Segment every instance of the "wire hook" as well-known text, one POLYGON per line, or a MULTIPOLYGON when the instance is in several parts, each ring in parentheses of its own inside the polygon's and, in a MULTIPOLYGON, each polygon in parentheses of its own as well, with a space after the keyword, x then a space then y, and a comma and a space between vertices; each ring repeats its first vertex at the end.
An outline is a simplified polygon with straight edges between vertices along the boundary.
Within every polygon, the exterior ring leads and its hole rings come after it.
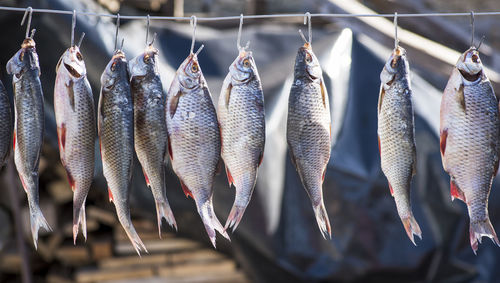
POLYGON ((192 39, 191 47, 190 52, 190 54, 193 54, 195 42, 196 29, 197 21, 197 17, 194 15, 192 15, 191 18, 190 23, 193 28, 192 39))
POLYGON ((28 20, 25 37, 28 38, 29 38, 29 32, 31 24, 33 10, 31 6, 28 6, 26 10, 23 17, 21 22, 21 26, 23 25, 28 14, 29 12, 28 20))
POLYGON ((148 13, 147 17, 146 32, 146 45, 148 45, 149 30, 150 24, 150 16, 148 13))
POLYGON ((312 41, 312 29, 311 20, 311 16, 310 12, 306 12, 304 18, 304 25, 308 24, 308 41, 306 42, 311 43, 312 41))
POLYGON ((399 44, 398 35, 398 14, 396 11, 394 14, 394 22, 395 34, 394 38, 395 42, 395 49, 397 48, 399 44))
POLYGON ((77 46, 78 46, 79 49, 81 45, 84 37, 85 37, 85 32, 82 32, 82 34, 80 38, 77 46))
POLYGON ((238 34, 237 39, 237 46, 238 50, 241 50, 241 45, 240 45, 242 29, 243 19, 243 14, 240 14, 240 18, 238 34))
MULTIPOLYGON (((116 52, 117 48, 118 34, 119 30, 120 20, 120 15, 118 12, 117 17, 116 24, 115 41, 115 45, 114 49, 116 52)), ((123 41, 122 44, 123 46, 123 41)))
POLYGON ((73 10, 72 20, 71 31, 71 45, 69 46, 73 47, 74 45, 74 33, 76 25, 76 10, 73 10))
POLYGON ((471 47, 473 46, 474 42, 474 29, 475 31, 474 24, 474 12, 472 11, 470 12, 471 16, 470 20, 471 22, 471 47))

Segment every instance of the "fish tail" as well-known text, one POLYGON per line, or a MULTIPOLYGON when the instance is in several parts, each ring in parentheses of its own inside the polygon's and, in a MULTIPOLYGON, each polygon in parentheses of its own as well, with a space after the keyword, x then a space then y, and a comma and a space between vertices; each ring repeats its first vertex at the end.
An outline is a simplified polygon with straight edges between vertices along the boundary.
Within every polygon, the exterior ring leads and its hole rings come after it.
POLYGON ((79 203, 76 198, 74 198, 73 209, 73 235, 74 245, 76 245, 76 239, 79 231, 79 227, 81 224, 82 233, 86 242, 87 238, 87 232, 86 219, 85 208, 85 204, 86 196, 83 200, 83 202, 79 203))
POLYGON ((212 202, 212 198, 211 198, 205 202, 199 204, 197 203, 198 208, 198 212, 203 222, 206 229, 208 235, 215 249, 216 247, 216 235, 215 231, 217 231, 224 237, 229 240, 230 239, 227 233, 222 225, 217 218, 215 214, 212 202))
POLYGON ((313 205, 313 207, 318 226, 325 240, 327 239, 331 239, 331 227, 329 219, 323 200, 322 199, 318 205, 313 205))
POLYGON ((478 248, 478 242, 481 243, 481 238, 484 236, 488 237, 498 246, 500 246, 500 243, 493 227, 490 221, 489 216, 483 221, 470 222, 470 244, 475 255, 478 248))
POLYGON ((414 235, 418 236, 421 240, 422 238, 422 233, 420 228, 414 216, 410 213, 410 217, 401 217, 401 220, 403 224, 406 231, 407 235, 414 245, 416 246, 414 235))
POLYGON ((38 232, 40 228, 44 228, 47 231, 52 231, 52 230, 45 218, 39 206, 30 204, 29 207, 30 214, 31 230, 35 248, 36 250, 37 248, 38 232))
POLYGON ((172 211, 168 202, 169 201, 159 201, 155 200, 157 215, 158 226, 159 236, 161 239, 161 230, 162 218, 164 218, 167 222, 172 227, 177 231, 177 225, 172 211))
POLYGON ((148 252, 145 246, 136 231, 133 225, 130 217, 130 213, 128 210, 128 205, 126 209, 122 212, 124 213, 119 213, 117 208, 119 221, 124 229, 135 250, 140 257, 141 255, 142 250, 143 251, 147 253, 149 253, 148 252))
POLYGON ((229 215, 226 221, 225 228, 224 226, 224 231, 227 231, 228 227, 230 230, 232 227, 232 232, 234 232, 241 220, 246 209, 246 206, 239 206, 235 204, 233 204, 233 205, 229 215))

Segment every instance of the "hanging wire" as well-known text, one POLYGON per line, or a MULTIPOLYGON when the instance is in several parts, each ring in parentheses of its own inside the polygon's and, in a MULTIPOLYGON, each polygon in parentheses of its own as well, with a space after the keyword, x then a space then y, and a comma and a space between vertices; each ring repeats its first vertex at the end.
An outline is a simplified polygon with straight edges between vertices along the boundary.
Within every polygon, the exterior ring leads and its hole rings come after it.
MULTIPOLYGON (((28 14, 29 12, 28 20, 25 37, 28 38, 29 38, 29 34, 31 23, 33 11, 33 10, 31 6, 26 9, 23 17, 21 22, 21 26, 23 25, 28 14)), ((33 33, 34 35, 34 32, 33 33)))
POLYGON ((310 12, 306 12, 304 18, 304 25, 308 24, 308 43, 311 43, 312 41, 312 29, 311 20, 311 16, 310 12))
MULTIPOLYGON (((115 41, 115 45, 114 49, 116 52, 117 48, 117 44, 118 36, 120 21, 120 15, 118 12, 117 17, 116 24, 115 41)), ((122 44, 123 46, 123 41, 122 44)))
MULTIPOLYGON (((197 22, 197 18, 194 14, 193 16, 192 14, 190 23, 193 28, 192 37, 192 41, 190 50, 190 54, 193 54, 195 42, 196 28, 197 22)), ((195 54, 198 54, 198 50, 197 53, 195 54)), ((201 51, 200 49, 199 51, 201 51)))
POLYGON ((395 49, 397 48, 399 44, 398 35, 398 24, 397 20, 398 14, 399 13, 395 12, 394 17, 394 22, 395 34, 394 38, 395 40, 395 49))
MULTIPOLYGON (((149 30, 150 24, 150 16, 148 13, 147 17, 146 32, 146 45, 148 45, 149 30)), ((153 40, 154 42, 154 39, 153 40)))
POLYGON ((74 45, 74 33, 76 25, 76 10, 73 10, 72 22, 71 31, 71 45, 69 46, 73 47, 74 45))
MULTIPOLYGON (((394 14, 361 14, 319 13, 315 13, 310 16, 313 17, 322 17, 345 18, 370 17, 377 17, 390 18, 394 17, 394 14)), ((470 16, 470 12, 459 12, 455 13, 408 13, 398 14, 398 17, 439 17, 462 16, 470 16)), ((254 15, 245 15, 243 19, 283 18, 296 17, 302 17, 303 14, 296 13, 294 14, 276 14, 254 15)), ((42 9, 32 9, 33 12, 37 13, 60 14, 72 15, 73 12, 68 10, 42 9)), ((200 17, 196 19, 199 21, 210 21, 233 20, 239 20, 241 16, 226 16, 222 17, 200 17)), ((156 16, 155 16, 151 16, 150 20, 190 20, 191 17, 156 16)), ((102 17, 117 18, 117 15, 113 14, 109 14, 88 12, 76 12, 80 15, 102 17)), ((0 6, 0 10, 26 12, 27 8, 10 7, 0 6)), ((489 16, 500 15, 500 11, 494 11, 492 12, 477 12, 473 14, 476 16, 489 16)), ((147 16, 123 16, 122 14, 121 19, 140 19, 144 20, 147 16)))
POLYGON ((80 38, 77 46, 78 46, 79 49, 85 36, 85 32, 82 32, 82 34, 80 38))
POLYGON ((475 30, 474 25, 474 13, 472 10, 470 13, 471 30, 471 42, 470 46, 472 47, 474 42, 474 28, 475 30))
POLYGON ((241 50, 241 45, 240 45, 242 29, 243 19, 243 14, 240 14, 240 20, 238 33, 237 40, 237 46, 238 50, 241 50))

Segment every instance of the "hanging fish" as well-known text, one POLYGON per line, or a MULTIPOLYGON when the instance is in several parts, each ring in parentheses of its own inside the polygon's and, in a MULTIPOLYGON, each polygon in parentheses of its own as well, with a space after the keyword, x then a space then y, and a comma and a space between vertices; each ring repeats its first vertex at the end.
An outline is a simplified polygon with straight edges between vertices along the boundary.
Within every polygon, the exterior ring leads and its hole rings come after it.
POLYGON ((452 200, 458 198, 467 204, 470 221, 469 233, 471 248, 476 252, 483 236, 489 237, 496 244, 500 246, 497 236, 488 216, 488 199, 493 179, 497 173, 499 165, 500 143, 500 126, 498 100, 495 95, 491 84, 484 71, 478 52, 474 46, 461 55, 454 68, 443 95, 441 103, 440 116, 440 148, 444 170, 450 174, 450 187, 452 200))
POLYGON ((294 79, 289 96, 287 126, 287 141, 290 151, 291 159, 297 170, 300 178, 311 200, 318 225, 324 238, 331 237, 331 227, 327 212, 324 205, 322 187, 331 150, 331 123, 329 101, 319 62, 312 50, 310 42, 306 42, 298 51, 295 62, 294 73, 294 79))
POLYGON ((61 161, 66 171, 69 183, 73 193, 73 238, 75 244, 79 226, 81 224, 83 236, 87 239, 85 208, 85 203, 94 175, 94 150, 96 134, 94 101, 92 91, 87 77, 86 68, 79 46, 73 45, 63 53, 56 67, 56 77, 54 91, 54 105, 60 155, 61 161))
POLYGON ((214 179, 221 152, 220 133, 216 113, 208 87, 199 65, 197 56, 201 48, 195 53, 191 52, 177 70, 173 81, 167 94, 166 115, 168 134, 168 150, 173 169, 179 178, 185 195, 190 196, 195 200, 198 212, 204 224, 209 237, 214 247, 216 246, 216 230, 229 240, 229 237, 215 214, 212 200, 214 179))
POLYGON ((39 178, 38 171, 44 132, 44 105, 42 89, 39 77, 40 73, 39 63, 33 38, 34 30, 32 34, 23 41, 21 48, 7 63, 7 73, 13 75, 15 121, 14 132, 14 158, 16 167, 24 189, 27 194, 30 212, 31 230, 35 248, 37 248, 38 231, 41 227, 50 232, 51 229, 42 213, 39 204, 39 178))
POLYGON ((100 143, 100 148, 103 165, 103 173, 108 185, 109 198, 115 205, 118 217, 121 224, 138 254, 142 251, 147 252, 146 248, 137 233, 131 221, 129 205, 129 192, 131 181, 133 165, 134 147, 134 126, 133 105, 129 82, 130 82, 127 61, 125 55, 121 50, 116 50, 112 58, 106 67, 101 77, 101 89, 98 110, 98 132, 100 143))
POLYGON ((235 186, 236 190, 235 200, 225 226, 225 230, 232 227, 233 233, 239 223, 250 200, 255 186, 258 167, 262 161, 265 141, 265 128, 264 101, 261 82, 252 53, 241 48, 238 56, 231 65, 222 87, 218 105, 218 116, 220 124, 222 148, 222 157, 225 163, 229 184, 235 186))
POLYGON ((0 167, 1 169, 9 157, 12 140, 13 130, 13 126, 14 126, 9 98, 6 90, 2 82, 0 80, 0 167))
POLYGON ((159 234, 161 238, 161 227, 163 217, 169 224, 177 229, 176 221, 166 196, 165 187, 165 160, 167 148, 167 129, 165 121, 165 113, 166 93, 164 92, 157 65, 157 58, 158 50, 152 46, 152 41, 146 48, 144 52, 130 61, 129 65, 131 80, 131 88, 134 104, 134 130, 135 150, 142 166, 147 184, 151 189, 156 205, 159 234))
POLYGON ((401 47, 397 46, 386 63, 380 75, 381 83, 378 106, 378 129, 379 145, 382 169, 389 183, 390 191, 395 200, 398 213, 410 240, 415 244, 414 234, 421 238, 421 230, 413 215, 410 200, 410 185, 412 177, 416 171, 416 149, 414 135, 414 118, 411 98, 412 94, 409 75, 409 65, 406 55, 406 50, 401 47))

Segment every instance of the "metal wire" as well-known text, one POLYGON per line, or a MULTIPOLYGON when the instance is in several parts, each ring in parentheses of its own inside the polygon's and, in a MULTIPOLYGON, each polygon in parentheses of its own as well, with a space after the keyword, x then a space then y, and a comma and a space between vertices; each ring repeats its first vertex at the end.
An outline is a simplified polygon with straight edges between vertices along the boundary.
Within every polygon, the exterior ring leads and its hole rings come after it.
MULTIPOLYGON (((323 13, 310 14, 311 17, 323 17, 346 18, 369 17, 377 17, 390 18, 394 17, 394 14, 357 14, 323 13)), ((398 18, 407 17, 439 17, 462 16, 466 16, 470 17, 471 13, 469 12, 460 12, 458 13, 417 13, 419 14, 410 13, 398 14, 398 18)), ((243 15, 244 20, 245 19, 283 18, 298 17, 304 17, 304 13, 296 13, 294 14, 278 14, 256 15, 243 15)), ((211 21, 234 20, 239 20, 241 16, 225 16, 223 17, 197 17, 197 21, 211 21)), ((66 10, 40 9, 32 9, 33 13, 63 14, 72 15, 74 11, 66 10)), ((117 18, 117 14, 109 14, 77 11, 77 15, 117 18)), ((183 20, 190 21, 191 17, 154 16, 149 16, 151 20, 183 20)), ((0 10, 24 12, 28 9, 26 8, 0 6, 0 10)), ((474 12, 474 16, 485 16, 500 15, 500 11, 495 11, 491 12, 474 12)), ((145 20, 148 16, 132 16, 120 15, 120 19, 140 19, 145 20)))

